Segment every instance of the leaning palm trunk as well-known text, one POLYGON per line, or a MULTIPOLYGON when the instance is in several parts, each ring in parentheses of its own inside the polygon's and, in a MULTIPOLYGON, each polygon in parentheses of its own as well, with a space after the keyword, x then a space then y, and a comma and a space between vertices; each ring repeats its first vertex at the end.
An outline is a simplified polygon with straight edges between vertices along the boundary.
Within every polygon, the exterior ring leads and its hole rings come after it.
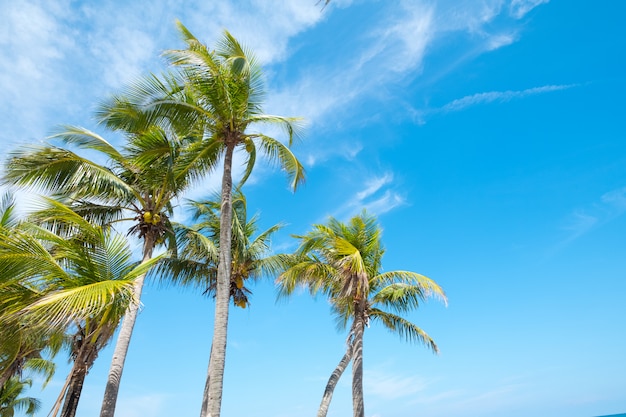
POLYGON ((86 368, 80 368, 71 378, 68 388, 65 401, 63 408, 61 412, 61 417, 74 417, 76 414, 78 404, 87 372, 86 368))
POLYGON ((60 417, 75 417, 83 388, 84 380, 98 357, 99 351, 106 343, 110 338, 115 329, 115 325, 108 325, 99 329, 99 334, 92 340, 91 335, 87 335, 83 333, 83 338, 82 346, 78 351, 74 359, 74 365, 70 374, 66 392, 61 393, 64 398, 64 402, 60 417))
POLYGON ((365 300, 361 299, 355 302, 355 317, 353 343, 352 384, 353 408, 353 417, 364 417, 363 381, 363 339, 365 324, 365 300))
MULTIPOLYGON (((123 319, 113 356, 106 386, 102 405, 100 417, 114 417, 115 410, 123 368, 129 346, 130 340, 136 320, 140 306, 140 300, 145 277, 145 273, 135 280, 133 291, 133 298, 123 319)), ((155 238, 153 233, 147 233, 144 238, 142 264, 151 259, 154 247, 155 238)))
POLYGON ((204 392, 201 411, 201 417, 220 417, 226 352, 230 293, 231 255, 232 223, 232 161, 236 138, 227 137, 222 182, 220 221, 219 259, 216 285, 214 330, 207 379, 204 392))
POLYGON ((326 417, 335 388, 340 378, 350 362, 352 358, 352 342, 350 341, 347 348, 346 352, 341 360, 331 375, 326 386, 320 406, 319 411, 318 409, 317 417, 326 417))

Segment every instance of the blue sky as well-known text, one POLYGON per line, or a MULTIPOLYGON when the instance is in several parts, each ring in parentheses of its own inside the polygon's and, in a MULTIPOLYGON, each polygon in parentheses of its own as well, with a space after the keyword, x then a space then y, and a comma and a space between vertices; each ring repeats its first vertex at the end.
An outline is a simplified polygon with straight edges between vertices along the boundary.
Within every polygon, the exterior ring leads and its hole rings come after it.
MULTIPOLYGON (((500 0, 380 1, 334 0, 322 13, 314 0, 287 0, 278 5, 258 0, 220 2, 156 0, 150 2, 43 0, 0 2, 0 141, 5 149, 43 140, 57 124, 76 124, 102 132, 91 117, 96 104, 141 75, 166 69, 160 54, 165 49, 182 47, 173 22, 178 18, 199 38, 212 45, 225 28, 257 53, 267 74, 267 113, 304 117, 309 124, 302 141, 293 149, 307 167, 308 183, 293 195, 281 173, 260 162, 245 191, 252 211, 260 213, 263 228, 282 221, 288 224, 273 241, 275 251, 293 250, 292 234, 301 234, 330 215, 344 219, 366 208, 379 217, 386 249, 385 270, 407 269, 427 275, 444 287, 450 300, 448 308, 431 301, 409 317, 436 340, 442 353, 438 356, 372 326, 365 335, 365 401, 367 417, 456 416, 596 416, 626 412, 626 261, 626 102, 626 35, 623 24, 626 3, 615 1, 500 0)), ((250 310, 232 309, 223 408, 224 416, 286 417, 315 414, 327 379, 343 354, 345 334, 336 331, 327 303, 303 293, 276 304, 272 279, 256 285, 250 310)), ((212 301, 188 290, 147 286, 123 378, 117 416, 155 417, 199 414, 212 330, 212 301)), ((97 416, 112 350, 104 350, 87 379, 78 415, 97 416)), ((328 416, 350 415, 351 409, 349 372, 338 385, 328 416)), ((64 380, 64 367, 44 392, 34 391, 48 409, 64 380)), ((207 196, 219 184, 216 176, 199 185, 191 197, 207 196)), ((114 143, 120 138, 103 132, 114 143)))

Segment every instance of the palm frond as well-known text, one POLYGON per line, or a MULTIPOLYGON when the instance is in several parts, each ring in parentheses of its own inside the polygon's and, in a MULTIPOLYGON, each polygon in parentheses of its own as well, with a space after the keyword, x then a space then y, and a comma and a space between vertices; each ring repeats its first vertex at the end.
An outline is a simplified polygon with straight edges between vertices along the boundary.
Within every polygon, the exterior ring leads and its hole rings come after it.
POLYGON ((411 296, 423 300, 430 297, 435 298, 443 302, 447 305, 447 298, 443 289, 433 280, 423 275, 408 271, 388 271, 380 274, 372 278, 371 285, 374 290, 383 292, 382 298, 390 296, 396 291, 400 291, 406 288, 407 294, 411 294, 411 296), (402 285, 394 285, 396 284, 404 284, 402 285), (390 288, 387 290, 384 288, 390 288))
POLYGON ((37 321, 44 319, 52 326, 67 326, 75 320, 83 320, 100 314, 115 302, 120 318, 129 303, 134 301, 133 280, 109 280, 52 292, 26 308, 25 313, 25 319, 37 321))
POLYGON ((434 341, 429 335, 416 325, 401 317, 372 307, 369 312, 369 316, 372 321, 379 321, 387 328, 394 333, 396 333, 402 338, 410 342, 418 342, 428 347, 435 353, 439 353, 438 347, 434 341))
POLYGON ((8 183, 49 193, 54 193, 68 195, 78 198, 95 196, 125 201, 132 197, 141 198, 121 178, 109 169, 90 160, 84 158, 68 150, 52 147, 25 147, 20 150, 10 154, 3 180, 8 183))
POLYGON ((256 135, 260 140, 259 146, 271 162, 278 163, 285 172, 290 180, 290 188, 294 191, 297 189, 298 185, 303 184, 305 180, 305 173, 304 168, 300 162, 291 151, 289 148, 276 139, 263 135, 256 135))
POLYGON ((82 149, 87 149, 94 150, 123 165, 125 158, 111 144, 99 135, 87 129, 80 127, 68 125, 64 125, 57 128, 55 132, 48 139, 60 139, 65 144, 70 145, 74 145, 82 149))

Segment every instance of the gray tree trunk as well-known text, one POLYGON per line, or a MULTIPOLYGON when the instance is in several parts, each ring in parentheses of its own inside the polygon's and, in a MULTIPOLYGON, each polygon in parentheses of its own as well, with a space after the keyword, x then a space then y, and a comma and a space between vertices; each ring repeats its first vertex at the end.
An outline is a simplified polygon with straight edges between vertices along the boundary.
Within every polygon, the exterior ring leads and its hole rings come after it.
POLYGON ((234 138, 226 138, 226 148, 222 181, 220 220, 219 258, 216 287, 214 328, 207 379, 201 409, 201 417, 220 417, 226 352, 230 293, 232 220, 232 162, 235 143, 234 138))
MULTIPOLYGON (((131 302, 123 319, 114 351, 106 386, 101 410, 100 417, 114 417, 115 411, 124 364, 127 354, 134 326, 136 321, 140 306, 140 300, 144 282, 145 274, 137 278, 134 284, 134 295, 136 302, 131 302)), ((153 251, 155 239, 152 233, 147 233, 144 238, 143 256, 142 263, 146 262, 151 259, 153 251)))
POLYGON ((335 388, 340 378, 350 362, 352 355, 352 345, 351 341, 348 345, 346 352, 337 366, 331 375, 326 386, 320 406, 319 411, 318 409, 317 417, 326 417, 335 388))
POLYGON ((365 300, 359 300, 355 306, 355 319, 353 345, 352 382, 353 410, 353 417, 364 417, 363 379, 363 338, 365 323, 364 313, 365 309, 365 300))

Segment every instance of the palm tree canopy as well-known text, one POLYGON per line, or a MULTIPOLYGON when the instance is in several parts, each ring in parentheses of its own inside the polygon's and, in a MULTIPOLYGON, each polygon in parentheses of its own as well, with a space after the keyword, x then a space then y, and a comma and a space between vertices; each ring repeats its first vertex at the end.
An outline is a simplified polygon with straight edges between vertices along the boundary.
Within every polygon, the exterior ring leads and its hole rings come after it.
POLYGON ((301 242, 294 254, 283 259, 289 266, 277 279, 279 296, 288 296, 299 286, 304 286, 314 295, 321 293, 328 297, 340 328, 345 328, 354 315, 356 301, 366 299, 366 320, 378 321, 387 328, 409 341, 421 342, 437 352, 436 345, 429 336, 418 327, 400 316, 413 310, 428 298, 433 297, 447 303, 443 289, 434 281, 423 275, 408 271, 382 271, 382 258, 385 252, 381 242, 382 232, 375 218, 364 211, 346 223, 331 217, 326 224, 315 224, 312 231, 305 235, 295 236, 301 242))
POLYGON ((101 105, 97 113, 100 120, 109 128, 125 130, 142 130, 154 124, 167 125, 189 139, 190 143, 184 155, 183 169, 176 174, 198 180, 215 169, 224 155, 227 146, 236 147, 246 155, 246 169, 239 185, 243 185, 251 173, 259 150, 273 163, 278 164, 288 175, 292 190, 304 181, 304 168, 289 148, 301 130, 302 119, 264 114, 261 105, 265 96, 265 90, 261 69, 253 54, 245 48, 226 30, 213 51, 200 42, 182 23, 177 22, 183 40, 187 45, 186 49, 165 51, 164 55, 173 66, 180 70, 176 73, 169 73, 159 77, 152 75, 138 81, 122 94, 114 97, 101 105), (276 139, 256 131, 253 127, 267 124, 280 126, 288 135, 288 147, 276 139))
POLYGON ((57 229, 64 231, 61 237, 44 227, 31 223, 24 223, 21 229, 10 230, 0 229, 0 271, 11 270, 13 282, 31 291, 33 297, 28 304, 14 303, 20 310, 12 311, 13 316, 20 315, 32 322, 44 321, 51 326, 66 326, 73 322, 104 315, 103 320, 120 319, 133 297, 132 287, 134 279, 148 271, 160 258, 155 258, 139 265, 131 259, 131 253, 126 239, 108 229, 93 225, 64 204, 49 198, 44 198, 46 208, 33 214, 32 218, 42 223, 55 224, 57 229))
POLYGON ((11 377, 0 389, 0 417, 12 417, 17 413, 24 413, 25 415, 32 416, 39 410, 41 405, 39 400, 31 397, 23 397, 22 395, 26 389, 32 385, 32 380, 28 379, 24 379, 22 380, 17 377, 11 377))
MULTIPOLYGON (((177 256, 163 259, 154 270, 155 275, 169 283, 188 285, 202 289, 207 294, 215 295, 218 262, 220 227, 220 204, 218 194, 212 200, 202 201, 190 201, 193 221, 199 221, 192 226, 178 224, 174 226, 179 243, 177 256)), ((249 281, 254 281, 265 275, 274 259, 268 255, 271 236, 282 227, 280 223, 258 233, 257 216, 248 219, 246 198, 240 190, 236 190, 233 196, 232 237, 231 297, 236 305, 243 307, 249 304, 249 281)))

